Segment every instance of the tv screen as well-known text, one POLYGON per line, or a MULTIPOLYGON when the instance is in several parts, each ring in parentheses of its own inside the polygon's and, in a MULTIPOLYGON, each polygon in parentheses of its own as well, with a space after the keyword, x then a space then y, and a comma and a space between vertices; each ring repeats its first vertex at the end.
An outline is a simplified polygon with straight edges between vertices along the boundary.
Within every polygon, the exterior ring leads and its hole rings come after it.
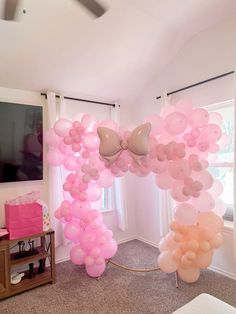
POLYGON ((33 180, 41 180, 43 177, 43 171, 42 126, 42 107, 36 106, 4 102, 0 102, 0 182, 11 182, 33 180))

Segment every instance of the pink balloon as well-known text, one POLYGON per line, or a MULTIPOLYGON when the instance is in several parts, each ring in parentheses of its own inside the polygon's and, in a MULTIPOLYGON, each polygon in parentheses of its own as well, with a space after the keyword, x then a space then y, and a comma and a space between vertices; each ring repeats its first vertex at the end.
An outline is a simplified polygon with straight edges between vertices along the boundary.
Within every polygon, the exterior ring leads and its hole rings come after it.
POLYGON ((183 180, 184 178, 189 176, 191 172, 190 166, 188 161, 184 159, 182 159, 174 161, 169 164, 169 170, 168 168, 169 173, 174 179, 179 180, 183 180))
POLYGON ((164 120, 158 115, 151 115, 145 119, 145 123, 148 122, 152 123, 151 124, 151 129, 150 136, 154 135, 158 135, 164 132, 164 125, 165 127, 164 120))
POLYGON ((68 136, 70 128, 72 127, 72 122, 70 120, 66 119, 59 119, 59 121, 58 119, 54 125, 54 130, 57 135, 61 137, 63 137, 68 136))
POLYGON ((95 154, 91 156, 90 155, 89 161, 89 165, 92 167, 96 168, 97 170, 101 170, 105 169, 105 166, 103 160, 102 162, 99 156, 100 155, 95 154))
POLYGON ((83 127, 89 131, 93 131, 94 128, 96 124, 96 117, 92 115, 88 114, 85 114, 82 118, 81 122, 83 126, 83 127))
POLYGON ((214 179, 213 184, 209 190, 209 193, 215 198, 219 197, 223 192, 223 186, 221 182, 217 179, 214 179))
POLYGON ((117 250, 118 247, 116 242, 113 240, 111 240, 109 241, 102 246, 101 247, 101 255, 106 259, 108 259, 112 257, 116 254, 117 250))
POLYGON ((183 114, 179 112, 175 112, 168 115, 165 120, 165 128, 168 133, 174 135, 183 133, 187 126, 187 120, 184 114, 183 114))
POLYGON ((75 156, 69 156, 65 157, 63 164, 65 168, 66 169, 70 171, 74 171, 79 168, 79 166, 77 162, 77 160, 75 156))
POLYGON ((213 212, 222 217, 225 214, 226 210, 226 206, 224 202, 220 199, 216 199, 215 202, 215 206, 213 210, 213 212))
POLYGON ((78 200, 74 200, 71 205, 71 212, 72 216, 79 219, 83 218, 87 214, 89 209, 90 209, 90 203, 85 201, 83 202, 82 202, 78 200))
POLYGON ((153 159, 149 161, 151 168, 152 172, 157 173, 155 174, 159 174, 162 173, 166 171, 168 166, 168 162, 166 161, 162 161, 162 162, 156 159, 153 159))
POLYGON ((119 129, 119 125, 118 127, 117 123, 112 120, 106 119, 108 120, 104 120, 98 125, 100 126, 109 128, 113 130, 118 131, 119 129))
POLYGON ((94 182, 90 182, 88 185, 88 187, 87 192, 86 190, 88 196, 88 200, 91 202, 95 202, 99 200, 99 199, 102 195, 102 191, 100 187, 94 182))
POLYGON ((164 189, 169 189, 173 187, 176 183, 176 181, 167 173, 160 173, 156 175, 156 183, 159 188, 164 189))
POLYGON ((177 109, 179 111, 183 113, 187 116, 188 116, 192 109, 193 105, 191 101, 192 100, 186 99, 180 99, 180 100, 176 102, 175 106, 177 109))
POLYGON ((81 245, 75 245, 75 247, 74 245, 70 251, 70 258, 73 263, 77 265, 81 265, 84 264, 84 260, 86 256, 86 254, 84 250, 79 246, 81 245))
POLYGON ((224 133, 223 133, 221 137, 217 143, 218 143, 220 149, 222 149, 226 148, 229 143, 229 139, 227 135, 224 133))
POLYGON ((90 266, 88 265, 86 265, 86 271, 90 277, 96 278, 97 277, 101 276, 105 270, 106 266, 105 261, 103 263, 97 264, 96 263, 90 266))
POLYGON ((211 188, 213 184, 213 178, 211 174, 206 170, 204 170, 197 172, 193 172, 191 177, 196 181, 198 181, 202 184, 202 188, 205 190, 207 190, 211 188))
POLYGON ((212 143, 212 142, 214 143, 219 140, 222 134, 221 128, 218 125, 214 124, 210 124, 206 126, 202 129, 202 135, 201 135, 204 140, 209 142, 212 143))
POLYGON ((198 211, 203 212, 208 212, 212 210, 215 206, 215 204, 214 200, 211 195, 207 192, 205 191, 201 191, 200 194, 200 196, 196 198, 192 198, 192 203, 193 205, 198 211))
POLYGON ((193 224, 197 223, 198 217, 198 211, 195 207, 190 204, 186 203, 181 203, 183 204, 178 205, 175 209, 174 217, 177 223, 184 225, 195 225, 193 224))
POLYGON ((96 234, 94 230, 84 230, 80 235, 80 243, 81 247, 85 250, 89 250, 93 248, 95 244, 96 236, 96 234))
POLYGON ((202 127, 208 124, 209 119, 209 115, 207 111, 206 110, 201 108, 196 108, 198 109, 193 109, 190 115, 189 116, 189 122, 191 126, 191 127, 196 128, 202 127))
POLYGON ((47 154, 47 162, 52 166, 60 166, 62 164, 65 157, 65 156, 58 151, 59 150, 53 149, 51 150, 49 150, 47 154))
POLYGON ((98 150, 100 141, 97 135, 93 133, 90 133, 84 136, 86 137, 83 138, 83 142, 84 148, 90 152, 94 152, 98 150))
POLYGON ((74 154, 74 152, 71 147, 70 145, 67 145, 63 142, 62 141, 59 145, 59 147, 58 147, 61 153, 65 155, 70 155, 74 154))
POLYGON ((170 251, 163 251, 158 257, 158 264, 161 270, 162 271, 167 273, 171 273, 176 271, 178 267, 178 263, 174 260, 172 256, 172 252, 170 251))
POLYGON ((100 172, 99 173, 99 179, 95 182, 100 186, 98 187, 106 188, 112 186, 114 179, 114 178, 111 174, 109 170, 104 170, 100 172))
POLYGON ((66 224, 64 230, 65 237, 70 240, 78 240, 79 236, 80 236, 81 230, 80 225, 78 221, 71 221, 66 224))
POLYGON ((59 145, 61 141, 61 139, 55 132, 53 128, 49 128, 51 129, 47 130, 44 136, 45 143, 49 145, 50 146, 57 148, 59 145))
POLYGON ((167 117, 169 114, 177 112, 176 111, 176 107, 172 105, 166 105, 161 107, 160 116, 163 118, 167 117))
POLYGON ((179 184, 175 184, 170 191, 170 193, 174 200, 178 202, 185 202, 189 200, 190 198, 190 196, 187 196, 183 194, 183 188, 184 186, 185 185, 177 183, 179 184))
POLYGON ((209 124, 214 124, 221 125, 223 121, 223 119, 221 115, 217 112, 210 112, 209 115, 209 124))

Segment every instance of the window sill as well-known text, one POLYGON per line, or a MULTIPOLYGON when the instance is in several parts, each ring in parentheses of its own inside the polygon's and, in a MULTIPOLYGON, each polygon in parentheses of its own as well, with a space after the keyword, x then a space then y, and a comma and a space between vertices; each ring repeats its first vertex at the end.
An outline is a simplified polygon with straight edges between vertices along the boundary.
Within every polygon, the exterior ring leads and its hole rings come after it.
POLYGON ((104 208, 99 211, 103 214, 109 214, 115 211, 113 210, 115 209, 108 209, 104 208))

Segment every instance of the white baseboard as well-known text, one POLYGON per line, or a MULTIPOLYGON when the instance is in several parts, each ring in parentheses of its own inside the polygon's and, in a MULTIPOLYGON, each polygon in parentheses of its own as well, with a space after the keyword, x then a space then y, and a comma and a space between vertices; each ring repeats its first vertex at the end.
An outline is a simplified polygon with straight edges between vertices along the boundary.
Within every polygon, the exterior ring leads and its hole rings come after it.
POLYGON ((65 256, 67 257, 61 257, 63 258, 56 259, 56 264, 63 262, 69 261, 70 260, 70 256, 65 256))
POLYGON ((236 280, 236 274, 234 273, 229 272, 215 266, 212 265, 207 268, 217 273, 225 276, 232 279, 236 280))
POLYGON ((135 240, 138 238, 136 237, 127 237, 129 238, 125 238, 117 241, 118 245, 119 244, 125 243, 130 241, 135 240))
POLYGON ((154 247, 158 248, 158 244, 152 241, 145 239, 141 237, 137 236, 136 239, 140 241, 148 244, 154 247))

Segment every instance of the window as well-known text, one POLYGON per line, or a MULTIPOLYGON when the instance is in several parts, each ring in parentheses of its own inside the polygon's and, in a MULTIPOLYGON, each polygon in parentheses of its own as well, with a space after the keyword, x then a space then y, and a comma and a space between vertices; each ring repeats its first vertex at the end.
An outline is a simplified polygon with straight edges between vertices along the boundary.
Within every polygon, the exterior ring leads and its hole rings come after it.
POLYGON ((104 188, 102 192, 103 192, 102 195, 102 208, 100 210, 103 212, 111 211, 113 208, 113 187, 108 187, 110 188, 104 188))
POLYGON ((234 189, 234 174, 233 170, 234 166, 234 100, 218 104, 207 107, 209 112, 216 112, 220 113, 223 118, 222 127, 223 132, 227 134, 228 138, 226 146, 221 150, 219 152, 216 160, 213 159, 210 163, 209 171, 214 177, 220 180, 224 187, 224 190, 220 197, 226 205, 226 212, 223 218, 229 221, 233 221, 233 217, 234 189))

